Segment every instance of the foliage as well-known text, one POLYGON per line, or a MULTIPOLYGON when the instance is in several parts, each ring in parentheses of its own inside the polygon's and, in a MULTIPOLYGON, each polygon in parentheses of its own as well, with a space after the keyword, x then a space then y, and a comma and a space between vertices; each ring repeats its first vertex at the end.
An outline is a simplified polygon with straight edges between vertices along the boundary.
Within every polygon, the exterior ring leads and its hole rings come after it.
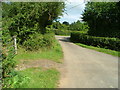
POLYGON ((74 31, 68 30, 64 30, 52 29, 54 30, 50 30, 52 31, 56 34, 54 35, 69 35, 73 32, 79 32, 85 34, 87 34, 87 30, 85 31, 86 30, 80 31, 74 31))
POLYGON ((68 30, 69 25, 63 24, 61 24, 58 20, 57 22, 53 22, 52 27, 53 29, 64 30, 68 30))
POLYGON ((87 23, 83 22, 81 22, 78 20, 77 22, 71 23, 68 29, 68 30, 75 31, 87 31, 88 30, 88 26, 87 23))
POLYGON ((28 39, 24 42, 22 46, 25 46, 23 47, 27 49, 25 50, 31 50, 31 51, 35 50, 35 51, 40 49, 43 48, 48 48, 48 49, 52 47, 53 47, 55 39, 54 34, 52 33, 47 33, 43 35, 41 34, 35 33, 37 34, 34 34, 28 37, 30 38, 28 39))
POLYGON ((51 60, 57 62, 62 62, 61 59, 63 58, 63 54, 62 49, 59 43, 57 42, 59 41, 54 40, 54 46, 53 47, 48 49, 49 48, 44 48, 43 50, 43 48, 39 50, 35 51, 27 51, 23 48, 21 46, 18 50, 18 55, 16 55, 14 59, 18 62, 16 63, 20 63, 22 59, 23 60, 27 60, 25 61, 34 60, 32 61, 36 60, 40 60, 44 59, 51 60))
POLYGON ((69 25, 69 22, 65 21, 61 24, 69 25))
POLYGON ((49 48, 53 46, 53 35, 45 34, 46 32, 45 27, 48 25, 52 24, 52 21, 57 19, 62 14, 64 7, 64 3, 62 2, 49 2, 51 3, 45 2, 36 2, 38 3, 30 2, 16 2, 6 3, 2 2, 2 12, 3 34, 2 41, 3 39, 3 44, 2 55, 3 59, 2 61, 3 65, 2 70, 3 68, 3 87, 7 88, 8 87, 15 87, 19 86, 19 82, 20 84, 22 79, 23 82, 25 78, 23 76, 23 78, 17 74, 16 75, 12 74, 11 74, 14 69, 16 61, 13 59, 15 55, 14 52, 13 42, 12 37, 15 35, 17 35, 17 39, 18 43, 30 50, 36 49, 40 48, 40 46, 48 47, 49 48), (15 86, 16 85, 18 86, 15 86))
POLYGON ((86 5, 83 15, 83 21, 87 22, 89 27, 89 35, 99 36, 116 37, 120 38, 120 31, 119 27, 120 23, 120 17, 119 19, 120 13, 120 2, 88 2, 86 5))
POLYGON ((83 22, 80 22, 78 19, 78 21, 71 24, 69 24, 69 23, 65 21, 65 23, 64 21, 62 25, 59 21, 53 23, 50 28, 49 26, 48 28, 52 29, 50 30, 52 31, 57 35, 70 35, 70 33, 74 31, 78 31, 87 33, 88 29, 88 27, 87 23, 83 22))
POLYGON ((71 33, 71 40, 77 42, 82 43, 88 45, 90 45, 103 48, 109 49, 113 50, 120 51, 120 47, 119 49, 120 45, 120 39, 114 38, 100 37, 91 36, 79 33, 80 32, 73 32, 75 33, 71 33))
POLYGON ((52 47, 54 47, 55 43, 55 37, 53 33, 47 33, 43 35, 43 43, 44 45, 43 46, 50 49, 52 47))
POLYGON ((34 35, 30 35, 29 38, 30 39, 25 40, 23 44, 24 48, 26 48, 26 50, 37 50, 42 47, 43 43, 43 36, 40 34, 32 34, 34 35))
POLYGON ((73 31, 65 30, 61 30, 55 29, 52 31, 56 34, 54 35, 71 35, 69 34, 73 31))
POLYGON ((3 75, 3 78, 7 77, 7 76, 13 69, 15 65, 15 61, 13 59, 14 55, 15 57, 14 51, 13 42, 12 38, 9 33, 8 26, 9 22, 8 24, 7 21, 3 23, 3 28, 2 26, 3 31, 2 32, 2 59, 3 57, 2 61, 2 65, 3 73, 2 71, 3 75))
POLYGON ((9 88, 18 87, 21 85, 19 84, 26 83, 28 81, 27 77, 23 76, 22 76, 15 71, 14 70, 16 63, 15 58, 14 60, 15 53, 13 45, 13 39, 9 33, 8 27, 9 25, 9 18, 7 22, 6 20, 5 22, 3 18, 4 23, 3 21, 2 25, 3 24, 2 30, 3 28, 2 33, 2 53, 1 51, 2 55, 2 87, 5 88, 9 88))
POLYGON ((66 21, 61 24, 59 21, 53 23, 52 26, 53 29, 58 29, 60 31, 66 30, 65 31, 67 30, 72 31, 88 31, 88 27, 87 23, 83 22, 80 22, 78 19, 78 21, 70 24, 67 22, 66 21))
POLYGON ((2 33, 2 52, 1 50, 2 58, 2 86, 7 88, 12 86, 10 85, 12 84, 11 81, 11 78, 14 76, 11 74, 15 67, 16 61, 13 59, 15 55, 14 52, 15 52, 14 49, 13 44, 13 40, 9 33, 8 26, 9 26, 9 22, 8 24, 9 18, 7 22, 6 20, 5 22, 3 18, 4 23, 3 21, 2 25, 3 24, 2 30, 3 28, 2 33))
POLYGON ((52 28, 55 29, 60 29, 61 23, 58 21, 54 22, 53 21, 52 28))
POLYGON ((19 72, 13 71, 9 74, 11 77, 6 77, 8 78, 4 79, 3 84, 4 84, 3 88, 20 88, 21 86, 22 85, 28 83, 30 79, 29 78, 29 77, 24 76, 26 75, 21 75, 19 72))
POLYGON ((46 32, 45 27, 48 25, 52 24, 52 21, 57 19, 60 14, 61 16, 64 8, 64 3, 62 2, 36 2, 38 3, 30 2, 13 2, 9 4, 3 3, 3 18, 7 18, 6 19, 10 18, 11 20, 11 22, 9 26, 10 35, 13 36, 13 35, 17 35, 18 44, 19 42, 22 45, 27 39, 32 38, 28 36, 30 36, 37 32, 38 33, 44 33, 46 32))

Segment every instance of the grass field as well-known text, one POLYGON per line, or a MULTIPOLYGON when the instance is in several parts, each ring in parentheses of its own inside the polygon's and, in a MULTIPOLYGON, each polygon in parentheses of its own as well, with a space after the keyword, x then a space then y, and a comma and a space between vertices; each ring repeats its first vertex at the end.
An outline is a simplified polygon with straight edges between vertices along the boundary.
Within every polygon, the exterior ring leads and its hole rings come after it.
POLYGON ((25 69, 25 70, 18 72, 29 78, 29 82, 24 84, 19 87, 20 88, 56 88, 58 83, 57 83, 59 79, 60 73, 55 69, 42 70, 42 68, 28 68, 30 69, 25 69))
POLYGON ((108 49, 101 48, 90 46, 83 44, 79 43, 75 43, 75 44, 80 46, 83 47, 95 50, 101 52, 115 56, 119 56, 120 58, 120 52, 118 51, 116 51, 108 49))

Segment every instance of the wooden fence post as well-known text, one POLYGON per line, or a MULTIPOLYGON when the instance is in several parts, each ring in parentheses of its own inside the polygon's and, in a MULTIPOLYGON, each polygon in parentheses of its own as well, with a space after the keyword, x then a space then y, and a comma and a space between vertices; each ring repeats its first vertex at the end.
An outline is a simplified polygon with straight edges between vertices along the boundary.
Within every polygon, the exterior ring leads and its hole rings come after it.
POLYGON ((17 42, 16 37, 18 36, 13 36, 14 42, 15 54, 17 54, 17 42))

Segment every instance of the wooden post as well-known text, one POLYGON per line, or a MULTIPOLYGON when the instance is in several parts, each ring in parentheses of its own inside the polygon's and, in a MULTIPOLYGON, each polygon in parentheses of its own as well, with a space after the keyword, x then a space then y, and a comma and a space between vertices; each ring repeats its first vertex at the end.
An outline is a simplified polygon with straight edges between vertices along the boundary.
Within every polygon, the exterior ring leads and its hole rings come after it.
POLYGON ((13 36, 14 42, 15 54, 17 54, 17 43, 16 36, 13 36))

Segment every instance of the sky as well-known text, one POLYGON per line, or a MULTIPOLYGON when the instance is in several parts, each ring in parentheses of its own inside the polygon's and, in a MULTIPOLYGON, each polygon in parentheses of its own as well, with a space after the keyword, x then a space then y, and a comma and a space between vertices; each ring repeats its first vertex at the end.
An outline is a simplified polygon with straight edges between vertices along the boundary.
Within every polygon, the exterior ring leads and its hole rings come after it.
POLYGON ((59 19, 61 23, 65 21, 69 22, 69 23, 72 23, 78 20, 81 20, 82 15, 81 15, 85 7, 85 3, 84 0, 68 0, 66 1, 66 11, 65 12, 67 12, 63 14, 63 16, 61 17, 61 19, 59 19), (67 13, 67 14, 66 14, 67 13))

